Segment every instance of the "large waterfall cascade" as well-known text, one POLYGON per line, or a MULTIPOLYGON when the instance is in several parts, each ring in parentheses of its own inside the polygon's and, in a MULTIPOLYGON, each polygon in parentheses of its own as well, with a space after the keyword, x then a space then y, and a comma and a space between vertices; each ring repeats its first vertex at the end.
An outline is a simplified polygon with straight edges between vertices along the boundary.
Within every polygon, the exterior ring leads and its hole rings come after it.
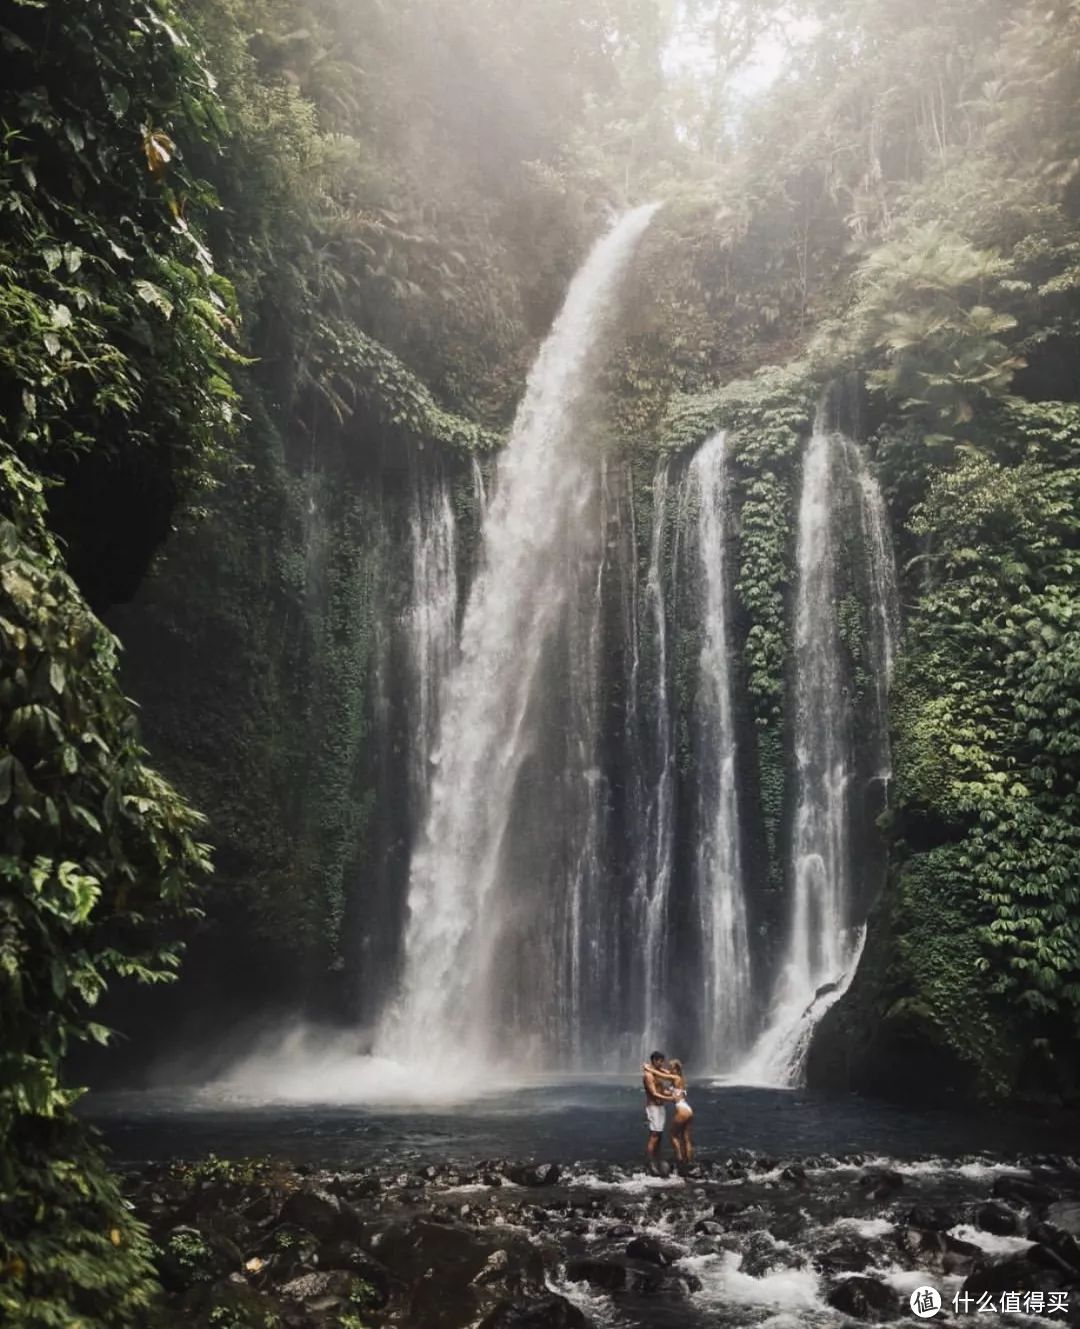
MULTIPOLYGON (((384 1020, 376 1049, 406 1061, 429 1062, 436 1048, 453 1057, 491 1058, 499 1052, 502 1011, 519 994, 500 982, 501 943, 523 905, 524 890, 515 892, 505 851, 521 778, 536 747, 535 707, 550 653, 570 635, 570 651, 589 673, 589 631, 577 611, 593 597, 601 552, 600 471, 589 428, 597 396, 596 379, 624 270, 655 209, 651 204, 628 213, 598 242, 571 284, 566 301, 532 370, 484 517, 480 563, 467 603, 457 659, 445 686, 426 821, 411 859, 404 961, 399 998, 384 1020)), ((564 778, 587 789, 594 762, 586 735, 569 735, 568 758, 578 765, 564 778)), ((582 905, 580 876, 571 893, 570 912, 582 905)), ((562 991, 551 994, 556 1003, 567 1000, 562 991)), ((575 710, 589 707, 579 696, 575 710)))
POLYGON ((736 1078, 758 1083, 793 1084, 800 1079, 814 1026, 827 1009, 847 990, 859 961, 866 932, 854 879, 860 868, 853 854, 856 747, 852 708, 844 690, 837 591, 843 497, 853 502, 872 600, 868 643, 875 687, 874 778, 888 782, 887 699, 888 674, 896 650, 898 615, 894 561, 880 492, 862 450, 850 439, 827 430, 820 416, 804 456, 797 540, 798 577, 794 637, 794 737, 796 800, 791 838, 791 902, 785 951, 766 1026, 736 1078))
POLYGON ((509 1070, 626 1069, 650 1046, 679 1036, 700 1070, 758 1083, 797 1083, 815 1022, 849 984, 861 952, 866 895, 856 843, 867 800, 861 786, 876 782, 883 801, 890 776, 885 703, 898 632, 895 572, 883 499, 861 446, 818 421, 804 453, 798 520, 789 720, 794 758, 788 868, 788 916, 780 957, 752 931, 746 819, 754 807, 739 779, 753 755, 740 752, 740 670, 735 601, 733 463, 722 431, 687 457, 663 456, 651 477, 651 518, 638 539, 630 464, 600 447, 601 375, 626 267, 654 209, 627 213, 590 253, 534 366, 509 441, 488 483, 474 460, 471 501, 481 523, 479 552, 462 613, 462 565, 451 478, 440 463, 415 467, 410 493, 411 588, 402 620, 411 856, 396 997, 385 1004, 374 1048, 379 1057, 438 1070, 438 1057, 509 1070), (857 738, 837 600, 856 583, 866 606, 862 666, 875 733, 857 738))

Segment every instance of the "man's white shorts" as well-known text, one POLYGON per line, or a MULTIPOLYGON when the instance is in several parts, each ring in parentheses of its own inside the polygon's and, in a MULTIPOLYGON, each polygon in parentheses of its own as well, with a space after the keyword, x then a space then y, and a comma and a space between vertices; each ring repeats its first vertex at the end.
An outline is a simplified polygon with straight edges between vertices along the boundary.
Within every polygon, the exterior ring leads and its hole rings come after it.
POLYGON ((645 1109, 649 1132, 663 1134, 666 1123, 666 1115, 664 1106, 660 1104, 648 1103, 645 1109))

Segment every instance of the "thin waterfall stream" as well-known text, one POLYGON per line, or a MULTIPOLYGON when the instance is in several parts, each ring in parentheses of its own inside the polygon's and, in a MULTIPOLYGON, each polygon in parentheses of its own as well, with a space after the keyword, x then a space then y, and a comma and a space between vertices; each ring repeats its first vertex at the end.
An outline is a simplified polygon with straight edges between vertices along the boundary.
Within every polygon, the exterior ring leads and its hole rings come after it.
POLYGON ((741 852, 739 802, 736 775, 736 735, 731 676, 733 653, 727 568, 728 457, 724 432, 711 437, 692 457, 687 476, 697 499, 697 549, 701 586, 702 643, 700 652, 695 734, 697 785, 694 861, 694 888, 703 957, 703 1043, 712 1068, 727 1069, 745 1049, 751 1014, 751 956, 741 852))
POLYGON ((820 413, 804 457, 797 539, 797 585, 794 650, 794 737, 796 798, 790 850, 791 901, 785 949, 766 1027, 736 1076, 740 1081, 781 1085, 799 1083, 813 1030, 823 1014, 850 986, 865 942, 865 917, 853 879, 860 870, 854 856, 853 804, 857 762, 854 713, 842 662, 838 580, 842 544, 841 503, 845 495, 853 498, 859 537, 874 601, 870 608, 869 656, 873 666, 874 718, 872 779, 888 781, 887 676, 895 651, 898 614, 892 550, 887 538, 882 497, 862 451, 854 441, 827 429, 820 413))

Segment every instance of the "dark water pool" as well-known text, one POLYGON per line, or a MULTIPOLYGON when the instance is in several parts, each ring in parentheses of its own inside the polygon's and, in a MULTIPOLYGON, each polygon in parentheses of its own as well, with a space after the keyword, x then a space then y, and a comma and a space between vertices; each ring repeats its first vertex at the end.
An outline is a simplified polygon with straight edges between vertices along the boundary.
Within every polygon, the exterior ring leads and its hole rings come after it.
MULTIPOLYGON (((262 1101, 203 1090, 175 1089, 90 1095, 82 1107, 120 1160, 135 1162, 173 1157, 265 1155, 337 1168, 397 1156, 426 1159, 478 1159, 502 1156, 618 1162, 640 1156, 645 1138, 640 1086, 631 1079, 597 1078, 533 1083, 457 1106, 374 1106, 318 1102, 318 1085, 313 1082, 311 1103, 262 1101)), ((1078 1142, 1077 1122, 903 1107, 854 1097, 832 1097, 800 1090, 694 1085, 692 1091, 697 1145, 703 1155, 742 1148, 782 1155, 846 1154, 855 1151, 901 1159, 980 1152, 997 1155, 1075 1150, 1078 1142)))

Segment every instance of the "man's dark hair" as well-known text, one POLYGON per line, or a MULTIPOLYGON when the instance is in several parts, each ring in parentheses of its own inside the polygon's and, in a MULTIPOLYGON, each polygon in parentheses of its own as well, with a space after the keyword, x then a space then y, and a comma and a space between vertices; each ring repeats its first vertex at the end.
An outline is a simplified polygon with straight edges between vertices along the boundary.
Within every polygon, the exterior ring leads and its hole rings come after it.
POLYGON ((653 1051, 650 1055, 650 1061, 655 1061, 658 1059, 663 1060, 664 1056, 663 1052, 659 1051, 653 1051))

